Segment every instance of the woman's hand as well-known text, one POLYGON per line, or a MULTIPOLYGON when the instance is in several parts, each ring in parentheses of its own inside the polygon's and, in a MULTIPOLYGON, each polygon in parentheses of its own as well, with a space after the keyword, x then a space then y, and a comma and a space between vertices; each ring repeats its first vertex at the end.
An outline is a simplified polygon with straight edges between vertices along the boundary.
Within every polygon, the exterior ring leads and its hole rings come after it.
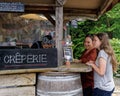
POLYGON ((73 62, 78 63, 81 61, 77 59, 74 59, 73 62))
POLYGON ((91 66, 96 62, 92 61, 90 61, 86 62, 87 65, 91 66))

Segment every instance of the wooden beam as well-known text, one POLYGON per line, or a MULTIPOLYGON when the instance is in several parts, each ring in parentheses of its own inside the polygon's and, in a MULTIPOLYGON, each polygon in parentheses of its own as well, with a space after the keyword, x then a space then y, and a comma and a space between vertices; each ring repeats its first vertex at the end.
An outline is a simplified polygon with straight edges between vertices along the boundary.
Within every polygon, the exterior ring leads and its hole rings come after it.
POLYGON ((44 15, 55 27, 55 20, 48 14, 44 14, 44 15))
POLYGON ((43 4, 37 3, 31 4, 33 3, 29 3, 25 4, 25 6, 29 6, 30 7, 34 6, 39 7, 59 7, 61 5, 53 4, 43 4))
POLYGON ((5 75, 0 75, 0 88, 6 88, 16 86, 27 86, 25 85, 30 86, 34 86, 36 83, 36 73, 25 73, 23 74, 11 74, 7 75, 9 74, 5 75))
POLYGON ((16 87, 8 88, 1 88, 0 91, 0 96, 36 96, 35 93, 36 89, 35 91, 35 86, 30 86, 18 87, 14 86, 16 87))
POLYGON ((66 0, 57 0, 57 3, 62 6, 63 5, 68 1, 66 0))
POLYGON ((80 13, 85 14, 97 14, 97 9, 84 9, 72 8, 64 8, 64 12, 66 15, 66 13, 70 14, 68 13, 72 14, 70 13, 75 14, 73 13, 78 14, 82 14, 80 13))
POLYGON ((115 6, 118 2, 119 4, 120 0, 113 0, 113 1, 109 7, 108 7, 106 11, 108 11, 114 7, 112 6, 115 6))
MULTIPOLYGON (((62 46, 63 32, 63 6, 59 7, 56 7, 56 12, 55 10, 56 16, 56 46, 58 53, 58 66, 62 65, 63 63, 63 50, 62 46)), ((56 4, 60 4, 57 2, 59 0, 56 1, 56 4)), ((65 0, 61 0, 63 1, 65 0)))
POLYGON ((54 71, 57 72, 62 72, 60 71, 67 72, 89 72, 93 69, 91 67, 85 64, 80 63, 76 64, 77 63, 71 63, 70 67, 69 69, 66 65, 62 65, 56 68, 44 68, 30 69, 24 69, 10 70, 2 70, 0 71, 0 75, 9 74, 14 74, 18 73, 16 74, 20 73, 18 74, 23 73, 31 73, 29 74, 34 73, 47 72, 51 72, 49 71, 54 72, 54 71))
POLYGON ((48 6, 44 7, 46 6, 25 6, 25 13, 35 13, 48 14, 55 14, 55 7, 48 6))
POLYGON ((103 5, 102 5, 98 14, 98 18, 107 11, 107 9, 113 1, 114 0, 106 0, 103 5))

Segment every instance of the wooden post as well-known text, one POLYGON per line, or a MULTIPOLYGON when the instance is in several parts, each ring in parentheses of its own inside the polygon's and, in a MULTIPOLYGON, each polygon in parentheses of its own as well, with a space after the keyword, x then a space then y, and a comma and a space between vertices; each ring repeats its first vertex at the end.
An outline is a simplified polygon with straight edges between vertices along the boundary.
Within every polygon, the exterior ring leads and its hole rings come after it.
POLYGON ((58 51, 58 66, 59 66, 63 64, 63 50, 62 46, 63 32, 63 4, 67 1, 65 0, 57 0, 56 3, 56 4, 61 6, 56 7, 56 8, 55 12, 56 11, 55 13, 56 17, 56 47, 58 51))

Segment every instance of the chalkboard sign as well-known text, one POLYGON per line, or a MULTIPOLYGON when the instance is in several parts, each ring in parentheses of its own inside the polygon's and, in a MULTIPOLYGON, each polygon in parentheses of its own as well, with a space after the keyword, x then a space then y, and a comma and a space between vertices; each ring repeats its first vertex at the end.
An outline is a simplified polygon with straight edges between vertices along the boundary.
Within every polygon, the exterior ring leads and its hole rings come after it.
POLYGON ((57 49, 55 48, 51 48, 47 49, 0 49, 0 70, 13 69, 26 69, 31 68, 29 69, 34 68, 52 68, 57 67, 57 49))
POLYGON ((67 60, 71 62, 73 61, 73 52, 72 47, 64 47, 64 54, 65 62, 67 60))
POLYGON ((13 12, 24 12, 24 4, 23 4, 19 2, 14 2, 16 3, 11 2, 11 3, 4 2, 0 2, 0 11, 6 11, 10 12, 8 11, 13 12))

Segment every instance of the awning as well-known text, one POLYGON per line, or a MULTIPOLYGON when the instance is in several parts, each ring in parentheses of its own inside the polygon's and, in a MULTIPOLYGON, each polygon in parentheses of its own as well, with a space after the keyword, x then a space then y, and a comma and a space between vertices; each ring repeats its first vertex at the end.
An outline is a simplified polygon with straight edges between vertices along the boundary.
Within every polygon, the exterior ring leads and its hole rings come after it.
MULTIPOLYGON (((64 14, 64 19, 67 19, 79 17, 86 17, 86 18, 95 20, 97 19, 103 14, 112 8, 119 2, 120 2, 120 0, 64 0, 60 1, 62 0, 19 0, 19 2, 23 3, 25 6, 25 13, 37 13, 44 14, 46 15, 47 13, 48 19, 51 14, 55 14, 55 8, 59 6, 63 6, 64 14), (56 4, 56 1, 58 1, 59 4, 56 4), (64 1, 64 5, 63 2, 61 2, 64 1), (49 13, 49 17, 48 15, 49 13)), ((0 0, 0 2, 18 2, 18 0, 0 0)))

